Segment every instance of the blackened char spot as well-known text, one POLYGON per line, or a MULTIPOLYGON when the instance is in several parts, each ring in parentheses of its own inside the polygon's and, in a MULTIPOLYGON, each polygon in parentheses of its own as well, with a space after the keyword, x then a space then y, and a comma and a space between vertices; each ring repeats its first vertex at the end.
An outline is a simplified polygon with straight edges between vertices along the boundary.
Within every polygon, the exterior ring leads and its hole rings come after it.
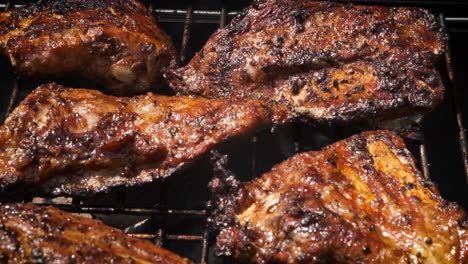
POLYGON ((291 87, 293 95, 297 95, 305 85, 306 81, 299 77, 293 77, 291 80, 291 87))
POLYGON ((427 237, 425 240, 425 243, 429 245, 433 244, 431 243, 433 242, 431 237, 427 237))
POLYGON ((333 80, 333 84, 332 82, 333 87, 337 90, 339 90, 339 84, 338 80, 334 79, 336 80, 333 80))
POLYGON ((458 221, 459 226, 464 229, 468 229, 468 218, 464 217, 465 218, 460 218, 458 221))
POLYGON ((327 161, 327 163, 333 166, 336 166, 336 162, 335 159, 331 158, 329 158, 325 161, 327 161))
POLYGON ((31 258, 33 263, 39 263, 37 264, 46 263, 46 261, 44 257, 41 249, 37 247, 33 247, 31 250, 31 258))
POLYGON ((238 34, 243 32, 246 31, 248 25, 248 21, 246 19, 242 19, 243 16, 245 16, 246 12, 239 14, 238 18, 237 18, 235 23, 231 23, 229 27, 228 26, 227 36, 238 34))
POLYGON ((364 252, 362 253, 368 254, 372 253, 371 252, 370 246, 369 245, 365 245, 362 250, 364 252))
POLYGON ((305 21, 310 14, 304 9, 304 4, 301 4, 299 7, 291 12, 291 16, 294 18, 295 22, 296 32, 303 32, 305 28, 304 29, 304 25, 305 21))
POLYGON ((321 70, 314 72, 313 77, 314 81, 315 81, 319 84, 326 82, 328 75, 328 74, 327 70, 321 70))
POLYGON ((364 86, 362 85, 358 85, 354 87, 353 87, 351 91, 353 93, 359 93, 363 91, 364 91, 364 86))

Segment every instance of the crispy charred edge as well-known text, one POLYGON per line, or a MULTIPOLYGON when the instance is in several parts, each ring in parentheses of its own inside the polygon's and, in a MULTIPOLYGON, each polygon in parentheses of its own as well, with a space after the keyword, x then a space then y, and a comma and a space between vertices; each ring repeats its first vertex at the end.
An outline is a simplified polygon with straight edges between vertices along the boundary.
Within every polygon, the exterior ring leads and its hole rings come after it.
MULTIPOLYGON (((209 216, 207 220, 208 224, 208 228, 213 229, 217 235, 222 230, 231 226, 240 226, 236 216, 238 209, 237 199, 238 193, 243 188, 241 183, 236 178, 234 174, 228 169, 227 170, 228 159, 227 155, 222 155, 219 153, 214 151, 212 152, 213 174, 213 179, 209 182, 208 186, 211 191, 211 199, 207 208, 209 216)), ((216 255, 232 256, 235 253, 233 249, 226 247, 216 247, 215 252, 216 255)))
POLYGON ((227 168, 228 160, 228 156, 220 153, 216 151, 211 151, 211 161, 213 164, 213 179, 209 182, 208 186, 212 193, 212 198, 211 200, 215 202, 209 206, 210 212, 212 212, 214 217, 215 218, 210 218, 209 222, 212 227, 216 228, 218 224, 225 222, 222 221, 218 221, 215 219, 217 215, 221 212, 227 213, 226 209, 230 210, 225 202, 224 197, 226 195, 232 195, 241 188, 241 184, 236 178, 234 174, 227 168))
MULTIPOLYGON (((255 257, 256 250, 253 244, 255 240, 255 231, 253 231, 247 226, 242 226, 236 216, 255 202, 247 190, 247 185, 259 185, 258 178, 247 182, 239 182, 232 173, 226 169, 227 157, 217 155, 214 160, 214 177, 209 186, 212 192, 211 209, 209 212, 210 216, 208 220, 209 227, 213 229, 218 237, 215 249, 215 254, 219 256, 233 257, 242 261, 251 262, 255 257), (221 231, 228 231, 225 235, 226 237, 219 237, 221 231)), ((382 141, 389 146, 393 152, 407 159, 410 163, 409 165, 416 178, 423 187, 428 191, 430 198, 436 201, 439 207, 450 214, 457 214, 461 217, 457 220, 458 226, 458 230, 466 230, 468 233, 468 217, 464 209, 460 207, 457 203, 444 200, 441 196, 435 183, 428 179, 424 179, 421 173, 415 165, 416 163, 414 158, 406 147, 404 140, 391 130, 366 131, 328 146, 318 151, 305 152, 298 154, 293 157, 274 166, 270 172, 280 168, 294 159, 303 156, 314 156, 332 150, 342 144, 349 148, 358 148, 367 152, 366 145, 376 141, 382 141)), ((468 255, 468 249, 463 248, 468 245, 468 236, 465 235, 461 242, 462 252, 460 252, 462 262, 468 255)), ((331 252, 325 252, 322 257, 328 261, 334 262, 334 258, 331 252)), ((262 189, 260 185, 256 187, 262 189)))
MULTIPOLYGON (((298 5, 295 0, 254 0, 251 5, 245 8, 234 17, 231 22, 226 28, 218 30, 214 35, 226 31, 229 35, 235 33, 243 33, 248 29, 246 23, 242 21, 248 17, 251 10, 261 10, 273 6, 277 8, 278 10, 282 8, 289 10, 292 3, 297 5, 295 7, 301 9, 298 11, 303 11, 304 6, 298 5)), ((447 51, 448 45, 448 32, 442 25, 433 12, 425 8, 417 7, 407 7, 389 6, 388 9, 404 8, 419 14, 428 24, 434 32, 437 32, 438 40, 440 48, 433 58, 438 59, 447 51)), ((381 7, 380 5, 374 4, 364 4, 366 5, 349 3, 346 4, 335 2, 328 0, 313 0, 311 1, 321 3, 330 8, 344 7, 346 10, 355 7, 381 7)), ((295 15, 301 15, 300 12, 296 12, 295 15)))
MULTIPOLYGON (((6 193, 16 194, 21 191, 25 194, 50 195, 54 196, 67 195, 72 197, 81 198, 97 196, 99 194, 107 194, 114 191, 123 191, 128 188, 142 186, 149 183, 161 183, 167 180, 168 177, 175 176, 179 173, 182 173, 191 167, 190 166, 203 158, 199 157, 189 162, 185 162, 173 168, 168 169, 163 173, 157 173, 152 171, 150 174, 152 176, 150 181, 135 181, 123 183, 120 182, 103 185, 98 188, 91 188, 80 186, 78 182, 83 176, 78 173, 76 175, 64 174, 62 177, 67 179, 77 177, 77 183, 74 183, 72 187, 65 188, 60 186, 60 184, 56 183, 53 178, 44 181, 44 182, 39 188, 27 185, 26 183, 22 182, 6 187, 6 193)), ((0 198, 1 194, 2 189, 0 189, 0 198)))
MULTIPOLYGON (((272 125, 271 130, 276 130, 274 128, 288 125, 298 120, 299 116, 295 113, 289 110, 287 106, 276 103, 277 102, 258 100, 249 100, 252 101, 256 101, 267 111, 271 121, 272 121, 272 125)), ((231 102, 237 102, 239 103, 247 101, 243 99, 236 99, 232 98, 228 100, 231 102)))
MULTIPOLYGON (((59 233, 64 231, 68 222, 80 221, 81 216, 77 216, 50 206, 38 206, 31 203, 21 204, 0 204, 0 212, 6 215, 22 218, 34 228, 39 228, 56 234, 51 235, 45 234, 40 234, 34 239, 45 240, 49 239, 48 236, 59 236, 59 233), (63 219, 62 223, 55 221, 58 219, 63 219), (49 217, 54 218, 55 220, 48 219, 49 217)), ((132 247, 137 250, 136 245, 132 246, 132 242, 141 245, 151 246, 146 248, 151 252, 156 254, 156 261, 163 261, 160 263, 192 263, 192 262, 173 253, 165 249, 155 246, 147 241, 128 236, 120 230, 109 226, 98 220, 83 218, 82 224, 76 226, 77 230, 93 227, 101 231, 109 231, 118 237, 123 238, 122 245, 130 249, 132 247)), ((29 261, 36 263, 44 263, 48 261, 43 253, 43 249, 39 247, 34 247, 26 248, 34 244, 23 243, 17 238, 23 235, 16 230, 7 228, 2 222, 6 220, 0 218, 0 238, 3 233, 14 245, 15 249, 19 254, 20 260, 29 261)), ((8 263, 8 255, 0 255, 0 261, 4 260, 8 263)), ((101 236, 107 236, 107 233, 102 233, 101 236)), ((32 234, 26 234, 27 237, 32 234)), ((112 239, 116 239, 113 235, 112 239)), ((17 260, 15 257, 13 260, 17 260)))

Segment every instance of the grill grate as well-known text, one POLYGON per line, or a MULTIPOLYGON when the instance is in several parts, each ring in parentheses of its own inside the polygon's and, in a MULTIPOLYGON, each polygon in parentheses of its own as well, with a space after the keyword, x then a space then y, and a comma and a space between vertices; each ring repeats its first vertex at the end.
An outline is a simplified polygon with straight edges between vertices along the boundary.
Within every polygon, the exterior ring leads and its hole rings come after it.
MULTIPOLYGON (((7 197, 0 201, 29 201, 41 205, 52 205, 67 211, 101 219, 110 224, 120 228, 132 236, 153 241, 157 245, 170 249, 200 263, 212 263, 222 261, 213 259, 211 237, 206 225, 207 212, 205 202, 209 198, 205 195, 193 195, 196 199, 181 202, 182 206, 171 207, 174 193, 168 193, 179 187, 184 176, 180 175, 172 182, 161 182, 150 186, 140 195, 140 188, 128 191, 119 191, 96 198, 44 197, 7 197), (140 202, 150 196, 152 201, 140 202), (121 224, 127 222, 130 217, 130 224, 121 224)), ((178 3, 174 9, 157 9, 159 3, 147 1, 150 9, 157 17, 160 24, 173 24, 182 25, 181 37, 173 36, 175 40, 180 40, 180 60, 182 64, 186 63, 193 53, 191 40, 202 43, 206 40, 193 35, 194 25, 205 24, 214 24, 213 30, 224 25, 237 14, 240 9, 239 4, 233 9, 222 2, 215 10, 197 9, 192 1, 185 2, 184 9, 178 3)), ((452 53, 450 48, 446 54, 442 73, 447 81, 446 87, 455 122, 458 143, 463 170, 465 183, 468 182, 468 157, 465 128, 463 123, 461 91, 456 83, 452 61, 452 53)), ((448 23, 467 24, 468 18, 462 17, 445 17, 443 11, 438 10, 442 5, 443 9, 468 5, 468 4, 454 1, 391 1, 361 0, 352 2, 369 4, 420 5, 435 8, 440 14, 440 21, 445 28, 448 23)), ((256 135, 246 144, 249 154, 246 179, 253 178, 278 161, 265 162, 261 160, 263 135, 256 135)), ((430 179, 430 158, 428 145, 423 136, 418 140, 411 141, 413 154, 419 159, 424 177, 430 179)), ((310 131, 302 125, 295 125, 288 134, 293 147, 289 154, 310 149, 310 145, 304 139, 310 131)), ((7 104, 1 110, 9 114, 22 96, 23 83, 13 78, 7 104)), ((209 161, 205 159, 205 164, 191 170, 192 178, 205 187, 211 175, 209 161), (195 173, 201 173, 201 179, 196 177, 195 173)), ((326 128, 333 136, 330 141, 345 137, 346 131, 342 128, 326 128)), ((19 5, 29 1, 9 1, 0 6, 6 10, 15 4, 19 5)), ((193 191, 190 181, 187 185, 189 191, 193 191)), ((456 27, 460 30, 468 27, 456 27)), ((207 32, 206 37, 213 32, 207 32)), ((351 2, 339 0, 338 2, 351 2)))
MULTIPOLYGON (((448 45, 449 47, 445 55, 445 61, 446 65, 447 73, 450 83, 449 91, 451 92, 452 103, 456 116, 457 125, 458 129, 458 136, 460 149, 463 163, 466 182, 468 182, 468 159, 467 144, 465 130, 462 113, 462 105, 461 94, 456 83, 452 60, 452 56, 450 46, 450 38, 449 36, 448 45)), ((446 28, 446 20, 442 12, 440 15, 440 21, 444 28, 446 28)))

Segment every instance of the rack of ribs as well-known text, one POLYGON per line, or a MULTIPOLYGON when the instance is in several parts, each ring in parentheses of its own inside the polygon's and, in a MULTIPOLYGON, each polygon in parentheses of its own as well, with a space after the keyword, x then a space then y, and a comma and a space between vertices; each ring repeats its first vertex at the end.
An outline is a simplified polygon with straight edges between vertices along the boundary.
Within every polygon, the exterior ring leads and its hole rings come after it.
POLYGON ((210 183, 215 195, 214 212, 211 218, 212 225, 220 231, 216 241, 218 254, 232 256, 244 262, 265 263, 468 263, 468 220, 463 210, 455 204, 445 201, 431 182, 423 179, 402 139, 389 131, 374 131, 360 134, 338 142, 321 150, 298 154, 278 165, 262 176, 249 182, 240 183, 230 178, 217 178, 210 183))
POLYGON ((278 115, 279 111, 260 101, 232 102, 225 99, 211 99, 184 97, 172 97, 149 94, 133 97, 112 97, 93 90, 66 88, 56 84, 46 84, 33 91, 10 115, 0 129, 0 190, 17 190, 21 188, 42 190, 47 193, 76 195, 87 193, 106 191, 113 186, 131 186, 164 178, 192 163, 215 146, 232 138, 250 134, 260 129, 282 124, 288 120, 285 110, 283 115, 278 115))
POLYGON ((291 112, 306 120, 340 123, 374 118, 380 120, 421 113, 432 109, 442 101, 444 92, 443 84, 435 64, 444 53, 446 42, 446 35, 435 16, 421 8, 369 6, 300 0, 257 0, 227 26, 214 34, 206 44, 185 67, 168 69, 166 76, 171 86, 180 94, 195 94, 210 98, 260 99, 275 102, 288 107, 291 112))
POLYGON ((171 39, 156 24, 155 18, 142 4, 135 0, 69 0, 61 1, 45 0, 38 4, 33 3, 0 13, 0 52, 9 57, 16 72, 22 78, 30 78, 52 80, 68 78, 72 73, 89 81, 96 82, 99 86, 116 95, 126 95, 143 93, 154 87, 162 85, 162 76, 166 68, 177 55, 171 39))
POLYGON ((187 264, 191 262, 178 256, 173 253, 158 247, 150 242, 131 237, 119 230, 106 226, 102 222, 71 214, 52 207, 41 207, 31 204, 0 204, 0 262, 5 263, 132 263, 187 264))

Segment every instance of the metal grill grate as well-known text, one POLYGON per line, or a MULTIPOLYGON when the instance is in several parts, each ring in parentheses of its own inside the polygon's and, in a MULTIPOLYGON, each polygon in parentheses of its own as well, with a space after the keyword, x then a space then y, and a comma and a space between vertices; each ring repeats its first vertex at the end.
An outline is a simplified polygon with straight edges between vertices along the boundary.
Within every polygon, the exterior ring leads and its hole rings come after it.
MULTIPOLYGON (((209 231, 206 227, 206 212, 205 203, 208 199, 206 194, 192 196, 200 199, 188 202, 183 202, 177 207, 170 207, 173 195, 174 186, 180 189, 180 183, 185 177, 174 177, 174 182, 164 182, 149 186, 140 195, 140 188, 128 191, 120 191, 90 199, 61 197, 57 198, 39 197, 22 197, 4 198, 3 202, 12 201, 29 201, 42 205, 52 205, 70 212, 77 213, 99 218, 112 225, 122 228, 132 236, 150 240, 160 246, 165 247, 193 260, 202 263, 211 263, 215 262, 211 253, 212 242, 209 231), (151 201, 140 202, 151 196, 151 201), (121 224, 129 220, 131 224, 121 224)), ((148 6, 158 19, 161 24, 174 24, 181 25, 181 37, 173 36, 175 40, 179 40, 180 54, 181 63, 187 62, 195 50, 190 50, 192 39, 204 44, 206 38, 200 39, 192 34, 194 25, 209 24, 214 31, 218 26, 222 27, 239 12, 239 3, 233 11, 222 2, 217 4, 216 10, 201 10, 195 8, 191 1, 185 2, 185 8, 180 8, 180 5, 173 9, 164 8, 158 9, 158 1, 147 1, 148 6)), ((468 183, 468 157, 465 128, 463 123, 461 95, 456 83, 452 64, 451 49, 446 54, 442 73, 447 81, 446 87, 450 106, 453 110, 457 136, 461 160, 463 167, 464 178, 468 183)), ((275 162, 266 163, 258 159, 262 154, 260 143, 261 135, 255 136, 246 144, 249 154, 248 178, 255 177, 275 162)), ((350 2, 372 4, 384 4, 419 5, 435 8, 456 6, 468 6, 468 3, 461 3, 453 1, 384 1, 362 0, 350 2)), ((419 158, 424 177, 430 178, 430 155, 428 155, 428 145, 432 142, 426 142, 423 138, 412 142, 412 153, 419 158)), ((4 116, 12 110, 22 96, 22 83, 14 78, 10 83, 11 87, 6 105, 2 105, 0 111, 4 111, 4 116)), ((304 151, 311 148, 304 143, 305 131, 303 126, 297 125, 292 128, 292 132, 288 134, 292 142, 292 152, 304 151)), ((209 167, 205 164, 191 170, 190 174, 199 173, 204 174, 201 180, 197 174, 190 177, 205 187, 210 177, 209 167)), ((445 17, 441 10, 440 15, 441 22, 446 28, 448 23, 459 23, 464 24, 468 22, 468 18, 458 17, 445 17)), ((331 141, 344 137, 345 132, 340 128, 330 128, 334 137, 331 141)), ((18 1, 14 3, 10 0, 4 4, 0 4, 0 8, 6 9, 29 1, 18 1)), ((212 30, 203 35, 208 37, 212 30)), ((185 196, 181 199, 190 199, 185 196)))

